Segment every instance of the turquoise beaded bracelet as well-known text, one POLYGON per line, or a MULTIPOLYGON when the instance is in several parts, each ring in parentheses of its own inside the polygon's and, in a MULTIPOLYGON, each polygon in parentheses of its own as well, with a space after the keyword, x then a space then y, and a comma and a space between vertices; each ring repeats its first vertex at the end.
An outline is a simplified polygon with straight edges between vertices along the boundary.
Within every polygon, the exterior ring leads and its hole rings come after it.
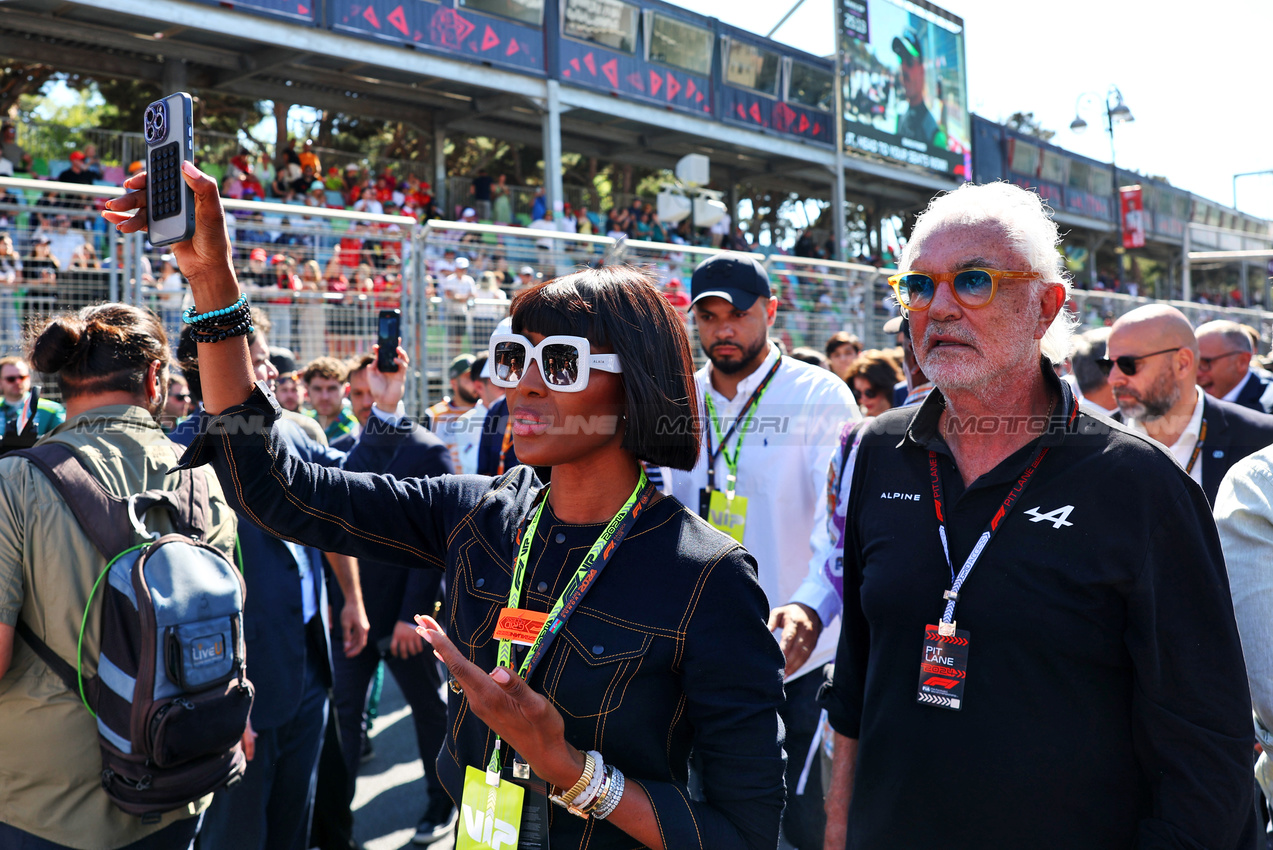
POLYGON ((185 324, 192 324, 207 323, 219 317, 247 309, 248 301, 245 295, 241 295, 237 301, 227 307, 197 315, 193 307, 186 308, 182 313, 182 319, 185 324))

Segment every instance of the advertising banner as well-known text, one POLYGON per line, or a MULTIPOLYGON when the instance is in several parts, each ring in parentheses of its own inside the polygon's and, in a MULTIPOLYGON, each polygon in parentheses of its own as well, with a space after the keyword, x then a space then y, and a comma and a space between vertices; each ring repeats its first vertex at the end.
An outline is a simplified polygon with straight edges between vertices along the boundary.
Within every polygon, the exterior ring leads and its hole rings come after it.
POLYGON ((1145 226, 1142 190, 1140 185, 1120 187, 1120 198, 1123 238, 1123 247, 1127 249, 1138 248, 1143 248, 1145 244, 1145 226))
POLYGON ((964 30, 962 19, 923 0, 838 0, 840 55, 843 65, 845 150, 871 153, 966 179, 971 177, 971 131, 966 89, 964 30))
POLYGON ((315 10, 315 3, 310 0, 236 0, 232 2, 215 2, 215 0, 203 0, 209 5, 216 5, 222 7, 254 12, 310 23, 316 21, 315 10))
POLYGON ((335 0, 329 6, 333 29, 410 45, 423 47, 493 65, 508 67, 525 72, 542 74, 544 70, 544 41, 542 28, 528 26, 496 16, 419 0, 335 0))
POLYGON ((710 78, 679 69, 645 61, 638 55, 616 52, 569 38, 564 38, 559 42, 560 74, 563 82, 613 92, 622 97, 636 99, 702 115, 710 115, 712 111, 710 78))

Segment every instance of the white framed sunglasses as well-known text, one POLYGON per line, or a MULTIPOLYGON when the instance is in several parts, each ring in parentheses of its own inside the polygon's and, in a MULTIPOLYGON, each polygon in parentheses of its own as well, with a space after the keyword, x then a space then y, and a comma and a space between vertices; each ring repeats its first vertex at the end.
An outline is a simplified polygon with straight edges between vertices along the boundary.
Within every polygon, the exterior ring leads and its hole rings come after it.
POLYGON ((546 336, 537 346, 524 336, 516 334, 497 334, 492 337, 489 345, 490 379, 495 386, 510 388, 518 386, 525 374, 529 361, 536 361, 545 384, 549 389, 559 392, 579 392, 587 388, 590 371, 594 369, 614 373, 623 373, 618 354, 592 354, 589 340, 584 337, 568 335, 546 336))

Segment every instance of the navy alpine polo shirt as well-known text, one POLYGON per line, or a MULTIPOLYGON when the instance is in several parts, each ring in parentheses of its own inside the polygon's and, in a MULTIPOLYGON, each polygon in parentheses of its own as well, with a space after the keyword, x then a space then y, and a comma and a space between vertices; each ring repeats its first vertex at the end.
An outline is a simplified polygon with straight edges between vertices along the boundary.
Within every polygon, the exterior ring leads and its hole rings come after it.
POLYGON ((859 743, 847 848, 1221 848, 1254 847, 1251 704, 1219 540, 1204 493, 1163 449, 1102 417, 1073 412, 1075 397, 1045 363, 1040 365, 1059 400, 1047 432, 965 488, 938 426, 946 400, 935 390, 920 407, 891 410, 868 425, 854 466, 845 532, 843 623, 833 679, 823 696, 834 729, 859 743), (966 676, 959 711, 920 703, 917 697, 926 625, 939 623, 953 576, 941 548, 929 466, 930 449, 940 465, 950 557, 956 573, 1040 446, 1049 450, 960 590, 955 619, 969 637, 966 676))

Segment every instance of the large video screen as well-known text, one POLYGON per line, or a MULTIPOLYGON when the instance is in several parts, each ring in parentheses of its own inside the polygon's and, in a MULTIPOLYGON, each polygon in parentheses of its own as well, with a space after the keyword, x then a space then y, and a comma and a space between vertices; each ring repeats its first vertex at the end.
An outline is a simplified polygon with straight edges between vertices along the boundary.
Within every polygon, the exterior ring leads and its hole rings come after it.
POLYGON ((841 51, 843 67, 845 150, 861 151, 969 179, 971 170, 971 129, 966 93, 964 29, 961 18, 922 0, 839 0, 841 51))

